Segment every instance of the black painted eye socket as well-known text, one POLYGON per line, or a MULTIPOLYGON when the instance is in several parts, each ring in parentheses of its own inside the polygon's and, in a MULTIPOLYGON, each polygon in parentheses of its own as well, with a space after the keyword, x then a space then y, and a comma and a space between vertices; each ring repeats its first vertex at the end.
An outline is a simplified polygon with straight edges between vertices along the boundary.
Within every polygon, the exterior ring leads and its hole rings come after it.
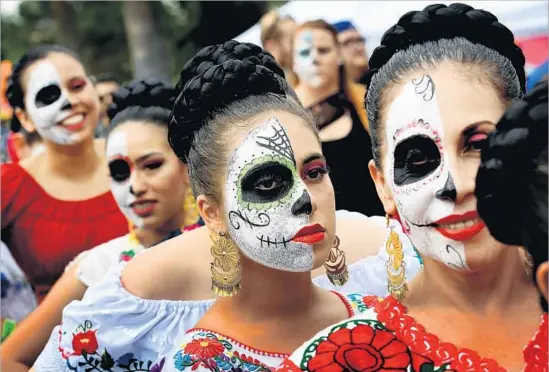
POLYGON ((59 86, 55 84, 51 84, 39 90, 36 96, 35 100, 35 104, 37 108, 48 106, 55 102, 60 98, 61 94, 61 90, 59 86))
POLYGON ((282 164, 274 162, 268 162, 260 165, 250 170, 244 177, 241 183, 242 193, 242 200, 255 203, 269 203, 283 198, 291 189, 294 183, 292 172, 289 168, 282 164))
POLYGON ((123 182, 129 179, 131 172, 131 168, 127 161, 123 159, 115 159, 108 163, 111 178, 117 182, 123 182))
POLYGON ((436 170, 441 162, 441 155, 437 145, 431 138, 425 136, 417 135, 404 140, 395 147, 394 160, 394 181, 397 186, 400 186, 414 183, 426 177, 436 170))

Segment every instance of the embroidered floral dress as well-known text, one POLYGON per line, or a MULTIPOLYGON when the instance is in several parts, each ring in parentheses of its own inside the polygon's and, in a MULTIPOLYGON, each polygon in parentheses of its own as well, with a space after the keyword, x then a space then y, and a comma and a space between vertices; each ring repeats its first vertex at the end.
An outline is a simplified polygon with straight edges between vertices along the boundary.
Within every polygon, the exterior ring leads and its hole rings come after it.
MULTIPOLYGON (((481 357, 473 350, 458 347, 448 342, 441 342, 436 335, 428 332, 410 316, 406 312, 406 308, 390 296, 385 299, 373 296, 368 296, 363 299, 363 306, 367 308, 359 317, 338 323, 321 331, 299 348, 278 367, 277 372, 297 372, 301 371, 320 372, 364 371, 407 372, 501 372, 507 371, 494 360, 481 357)), ((539 328, 534 337, 523 351, 525 366, 524 372, 548 372, 547 314, 543 314, 539 328)))
MULTIPOLYGON (((82 370, 121 372, 132 371, 152 371, 155 365, 161 366, 168 352, 172 352, 165 361, 171 363, 173 352, 181 346, 181 341, 188 330, 192 328, 209 308, 215 300, 182 301, 154 300, 139 298, 126 291, 120 279, 126 262, 122 262, 107 273, 102 281, 90 287, 81 301, 74 301, 64 309, 62 324, 54 330, 47 345, 34 365, 35 372, 52 372, 82 370), (101 365, 102 359, 115 361, 113 366, 109 363, 101 365)), ((313 282, 320 287, 337 291, 341 293, 365 293, 385 296, 387 292, 386 264, 388 257, 383 244, 376 256, 367 257, 349 266, 350 279, 344 287, 334 287, 325 275, 314 278, 313 282)), ((396 221, 391 221, 402 243, 406 265, 406 277, 410 280, 419 272, 422 266, 415 249, 396 221)), ((359 213, 344 211, 336 211, 338 218, 368 219, 384 226, 386 220, 381 217, 367 217, 359 213)))
MULTIPOLYGON (((166 362, 165 371, 213 371, 217 372, 226 371, 251 372, 264 371, 271 371, 281 363, 288 354, 263 351, 243 344, 232 338, 206 329, 190 329, 184 338, 181 345, 177 347, 175 352, 168 354, 173 355, 171 365, 166 362)), ((345 296, 335 292, 333 293, 338 295, 346 306, 350 318, 366 308, 363 304, 361 295, 354 294, 345 296)))

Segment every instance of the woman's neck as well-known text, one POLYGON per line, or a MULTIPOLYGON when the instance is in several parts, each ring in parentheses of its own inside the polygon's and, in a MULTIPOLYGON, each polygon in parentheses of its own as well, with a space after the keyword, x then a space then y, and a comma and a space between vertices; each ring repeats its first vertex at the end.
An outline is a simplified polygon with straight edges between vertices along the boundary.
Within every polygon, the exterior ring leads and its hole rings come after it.
POLYGON ((175 216, 170 219, 160 227, 155 229, 136 229, 135 232, 137 238, 142 246, 146 248, 149 248, 161 242, 167 238, 175 231, 181 231, 183 225, 184 217, 184 212, 180 212, 175 216))
POLYGON ((87 179, 94 176, 98 167, 104 162, 104 157, 98 151, 92 137, 91 139, 74 146, 65 146, 49 143, 45 143, 46 150, 45 153, 45 163, 49 171, 56 176, 72 180, 87 179))
POLYGON ((517 248, 508 247, 495 261, 476 272, 463 272, 457 271, 436 260, 425 257, 423 271, 412 280, 409 286, 409 293, 404 301, 405 305, 411 308, 415 306, 435 306, 439 307, 448 306, 462 310, 479 314, 512 312, 518 306, 529 299, 535 298, 535 288, 526 272, 524 260, 517 248))
POLYGON ((339 84, 336 78, 334 81, 324 84, 320 87, 314 88, 304 83, 299 83, 295 89, 298 96, 302 103, 305 107, 309 107, 335 94, 339 91, 339 84))
POLYGON ((318 290, 312 282, 311 272, 287 272, 268 268, 243 257, 241 261, 242 271, 242 287, 238 295, 220 300, 231 302, 225 305, 232 307, 233 311, 249 321, 259 321, 266 320, 276 317, 294 318, 308 313, 318 297, 318 290))

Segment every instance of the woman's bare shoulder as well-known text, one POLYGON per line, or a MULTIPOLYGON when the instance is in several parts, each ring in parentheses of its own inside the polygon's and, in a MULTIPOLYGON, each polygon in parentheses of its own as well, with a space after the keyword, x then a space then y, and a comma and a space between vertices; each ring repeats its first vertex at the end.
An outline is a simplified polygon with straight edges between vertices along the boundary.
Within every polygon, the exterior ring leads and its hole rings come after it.
POLYGON ((201 300, 209 298, 209 282, 210 242, 207 227, 200 227, 150 248, 133 258, 126 266, 122 274, 122 281, 126 290, 141 298, 160 300, 201 300))

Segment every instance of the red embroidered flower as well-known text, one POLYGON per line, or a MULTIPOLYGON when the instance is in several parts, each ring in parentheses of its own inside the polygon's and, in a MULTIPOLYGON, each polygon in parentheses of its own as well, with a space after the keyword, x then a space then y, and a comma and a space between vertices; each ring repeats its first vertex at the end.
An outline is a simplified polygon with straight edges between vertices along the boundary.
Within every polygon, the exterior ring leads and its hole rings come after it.
POLYGON ((94 354, 98 348, 98 343, 95 335, 96 331, 89 330, 84 332, 78 333, 73 335, 72 346, 74 355, 80 355, 84 352, 88 354, 94 354))
POLYGON ((461 372, 475 372, 480 365, 481 359, 478 354, 474 351, 469 349, 464 348, 459 350, 456 356, 451 363, 451 368, 461 372))
POLYGON ((209 359, 214 357, 220 354, 224 351, 224 346, 218 341, 214 339, 208 338, 199 338, 201 339, 196 339, 186 345, 184 349, 184 353, 199 357, 199 359, 209 359))
POLYGON ((376 330, 366 325, 359 325, 352 329, 341 329, 329 335, 327 340, 320 343, 316 350, 316 354, 308 363, 308 371, 364 371, 405 371, 410 364, 410 356, 405 345, 397 339, 393 334, 386 331, 376 330))

